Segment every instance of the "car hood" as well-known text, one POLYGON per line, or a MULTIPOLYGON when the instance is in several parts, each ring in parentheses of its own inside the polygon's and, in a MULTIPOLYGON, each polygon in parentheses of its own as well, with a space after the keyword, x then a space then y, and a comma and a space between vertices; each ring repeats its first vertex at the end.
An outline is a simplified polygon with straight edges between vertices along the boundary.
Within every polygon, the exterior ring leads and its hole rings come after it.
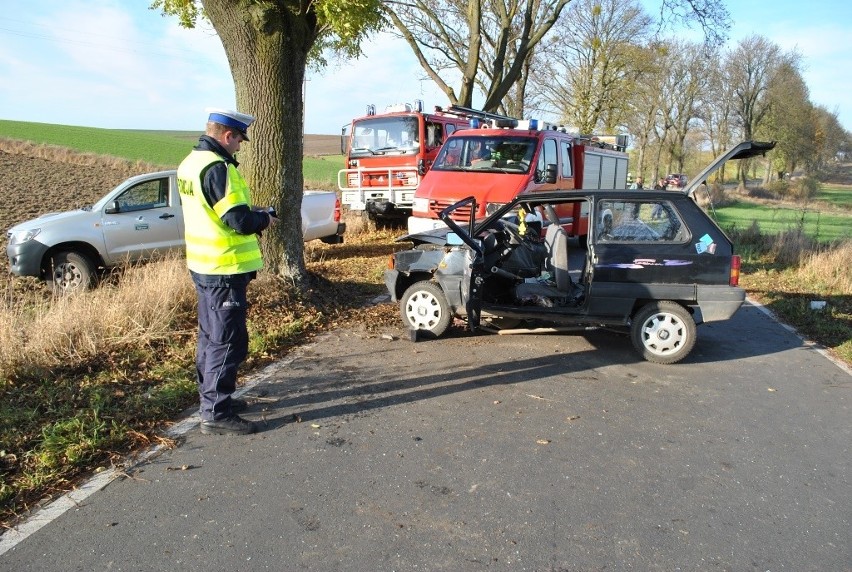
POLYGON ((722 154, 715 159, 697 175, 689 181, 682 191, 686 195, 694 197, 695 190, 708 179, 710 175, 722 168, 725 163, 730 160, 745 159, 764 154, 775 147, 776 142, 745 141, 740 143, 728 151, 722 154))
POLYGON ((412 242, 416 245, 421 244, 426 244, 443 245, 447 244, 447 234, 452 231, 447 227, 443 227, 437 229, 416 233, 404 235, 396 239, 396 242, 412 242))
POLYGON ((72 211, 57 212, 42 214, 36 218, 21 222, 10 228, 9 232, 21 230, 29 230, 33 228, 37 228, 42 227, 46 224, 59 224, 70 218, 76 218, 83 214, 89 214, 91 211, 87 209, 80 209, 72 211))

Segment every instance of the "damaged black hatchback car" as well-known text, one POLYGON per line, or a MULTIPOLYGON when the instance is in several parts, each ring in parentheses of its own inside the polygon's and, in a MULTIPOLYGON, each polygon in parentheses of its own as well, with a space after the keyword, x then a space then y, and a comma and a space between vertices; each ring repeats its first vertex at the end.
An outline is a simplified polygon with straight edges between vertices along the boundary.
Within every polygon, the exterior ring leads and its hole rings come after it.
POLYGON ((628 333, 637 352, 648 361, 668 364, 683 360, 695 346, 697 323, 729 319, 743 303, 746 293, 738 286, 739 260, 728 237, 695 201, 694 191, 727 160, 752 157, 770 150, 775 143, 743 142, 720 157, 687 184, 683 191, 579 190, 523 194, 483 220, 463 220, 476 210, 472 196, 449 207, 440 214, 448 228, 402 237, 398 240, 414 242, 414 248, 395 253, 384 280, 393 300, 399 301, 402 321, 418 337, 438 337, 446 331, 454 318, 464 319, 472 332, 479 328, 506 333, 553 331, 582 327, 608 327, 628 333), (587 221, 577 225, 569 215, 578 202, 587 221), (586 235, 571 235, 574 229, 588 229, 586 235))

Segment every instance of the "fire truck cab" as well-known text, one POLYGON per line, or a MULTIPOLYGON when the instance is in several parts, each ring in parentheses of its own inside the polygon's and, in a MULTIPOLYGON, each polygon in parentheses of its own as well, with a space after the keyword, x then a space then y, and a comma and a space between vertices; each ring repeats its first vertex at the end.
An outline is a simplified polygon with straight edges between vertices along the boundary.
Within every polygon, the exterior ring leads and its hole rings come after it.
POLYGON ((383 113, 377 115, 375 105, 368 105, 366 115, 356 119, 342 129, 341 152, 346 156, 346 168, 339 171, 338 180, 342 203, 354 211, 365 211, 371 220, 403 221, 410 215, 414 192, 436 157, 444 140, 457 129, 466 127, 468 120, 437 108, 434 113, 424 113, 422 100, 415 100, 414 104, 405 103, 388 106, 383 113))
MULTIPOLYGON (((442 210, 468 196, 475 197, 478 210, 474 215, 475 219, 483 218, 510 202, 518 195, 576 189, 626 189, 628 158, 626 151, 626 136, 580 136, 569 134, 565 130, 533 119, 519 120, 453 105, 450 110, 469 119, 469 128, 457 131, 447 138, 434 163, 414 194, 412 215, 408 220, 408 231, 413 234, 445 226, 438 216, 442 210)), ((588 227, 588 213, 580 211, 580 203, 576 203, 578 212, 558 212, 565 230, 572 236, 585 237, 588 227)), ((460 222, 468 221, 470 213, 457 211, 452 214, 460 222)))

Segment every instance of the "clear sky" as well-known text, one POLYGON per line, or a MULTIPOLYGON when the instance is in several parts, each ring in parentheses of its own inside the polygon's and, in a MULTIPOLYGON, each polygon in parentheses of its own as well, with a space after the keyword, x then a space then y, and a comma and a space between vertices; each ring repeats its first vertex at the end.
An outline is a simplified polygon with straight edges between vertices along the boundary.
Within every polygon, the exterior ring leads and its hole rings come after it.
MULTIPOLYGON (((233 84, 222 46, 209 24, 193 31, 178 27, 177 20, 148 9, 149 0, 0 0, 0 119, 5 119, 109 128, 201 130, 206 119, 203 109, 209 106, 234 108, 233 84)), ((803 57, 804 75, 813 102, 838 112, 841 123, 852 132, 852 3, 848 0, 726 0, 734 24, 729 45, 750 34, 763 35, 787 50, 796 49, 803 57)), ((365 45, 365 55, 357 60, 329 67, 321 74, 309 72, 306 84, 306 134, 336 134, 351 118, 362 115, 367 104, 374 103, 379 110, 388 104, 422 99, 428 109, 449 102, 425 76, 405 42, 383 34, 365 45)), ((649 11, 658 9, 659 0, 642 0, 649 11)))

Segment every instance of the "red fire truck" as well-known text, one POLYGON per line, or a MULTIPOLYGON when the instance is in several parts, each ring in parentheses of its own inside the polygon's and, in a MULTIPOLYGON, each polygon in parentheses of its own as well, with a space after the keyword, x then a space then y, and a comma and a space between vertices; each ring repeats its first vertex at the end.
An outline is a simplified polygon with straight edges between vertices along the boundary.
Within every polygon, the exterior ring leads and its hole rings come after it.
POLYGON ((443 141, 457 129, 466 127, 469 119, 436 108, 435 113, 424 113, 422 100, 417 100, 412 104, 407 103, 388 106, 383 113, 377 115, 375 105, 368 105, 366 115, 355 119, 342 130, 341 151, 346 157, 346 168, 338 172, 338 185, 341 191, 342 203, 354 211, 365 211, 372 220, 403 221, 411 214, 411 206, 415 190, 437 155, 443 141))
MULTIPOLYGON (((628 161, 626 135, 602 136, 582 136, 569 134, 564 129, 532 119, 521 120, 452 105, 450 111, 469 120, 472 128, 458 130, 449 137, 414 195, 412 214, 408 221, 408 232, 415 233, 444 226, 437 215, 445 208, 469 196, 475 196, 478 211, 475 218, 485 217, 520 194, 576 189, 626 189, 628 161)), ((588 228, 588 213, 581 210, 581 203, 576 203, 574 211, 558 213, 569 235, 584 238, 588 228)), ((469 210, 459 209, 453 213, 453 218, 465 223, 469 218, 469 210)))

